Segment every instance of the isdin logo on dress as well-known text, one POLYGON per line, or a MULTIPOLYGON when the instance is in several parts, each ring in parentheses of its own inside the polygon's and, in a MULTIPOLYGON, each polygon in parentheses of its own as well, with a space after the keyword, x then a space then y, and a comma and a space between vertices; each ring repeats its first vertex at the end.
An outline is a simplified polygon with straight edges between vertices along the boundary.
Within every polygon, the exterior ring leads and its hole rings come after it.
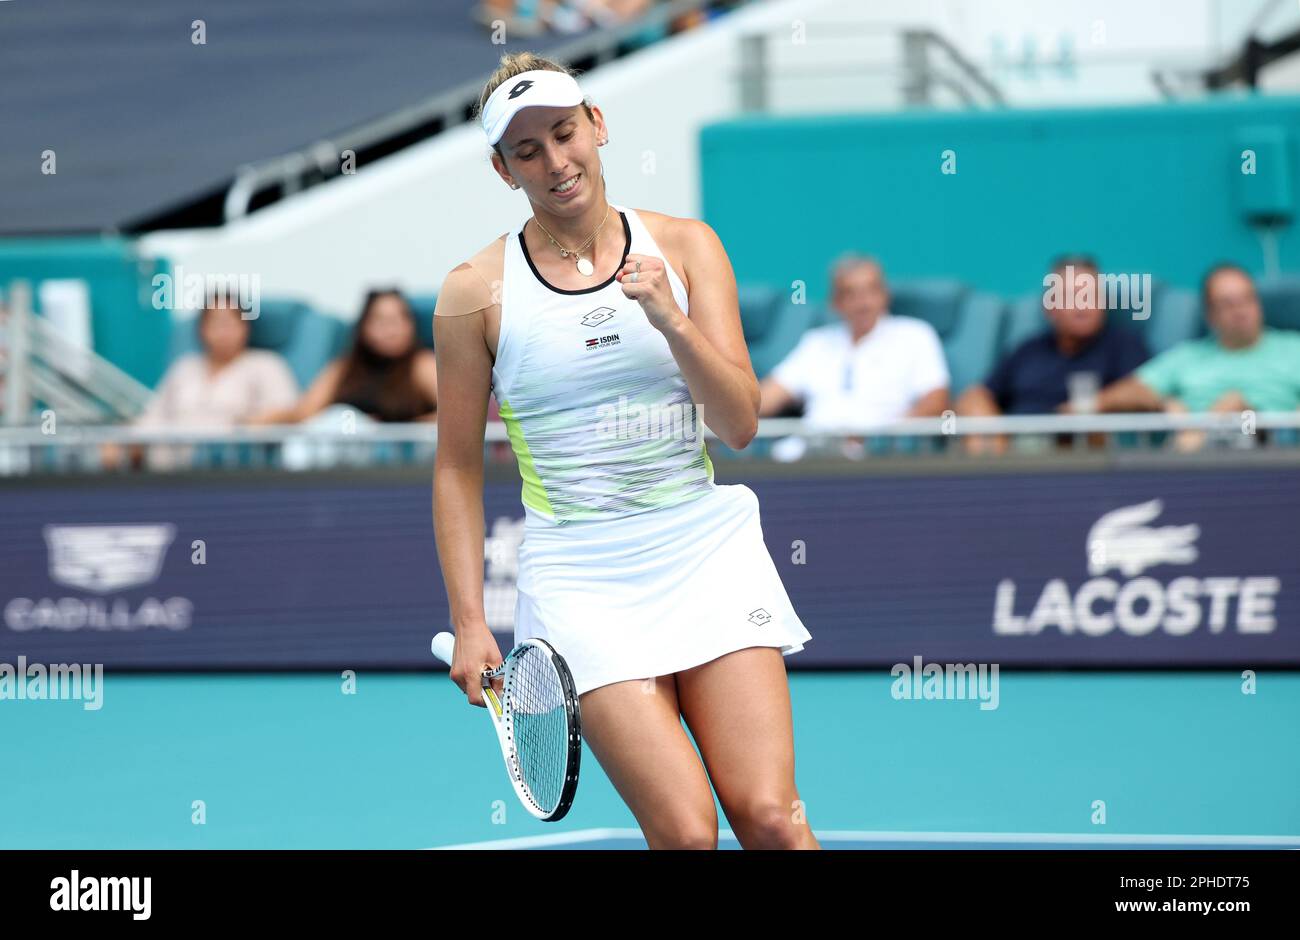
MULTIPOLYGON (((583 326, 590 327, 597 327, 612 319, 615 313, 614 309, 607 306, 602 306, 596 308, 583 316, 580 321, 583 326)), ((613 333, 601 336, 589 338, 584 341, 584 348, 590 350, 620 344, 619 334, 613 333)))

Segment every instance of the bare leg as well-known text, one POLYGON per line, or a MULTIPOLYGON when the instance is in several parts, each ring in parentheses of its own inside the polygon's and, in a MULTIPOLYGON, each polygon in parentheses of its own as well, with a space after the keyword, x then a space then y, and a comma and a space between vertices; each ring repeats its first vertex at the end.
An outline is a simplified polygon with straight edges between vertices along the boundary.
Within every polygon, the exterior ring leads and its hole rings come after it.
POLYGON ((787 676, 780 650, 769 647, 753 647, 739 650, 676 674, 681 712, 693 734, 723 808, 743 848, 819 848, 795 786, 793 728, 787 676))
POLYGON ((652 679, 624 681, 603 686, 585 693, 580 699, 582 734, 614 786, 633 813, 651 849, 717 849, 718 822, 714 800, 707 775, 680 719, 674 676, 668 675, 652 679))

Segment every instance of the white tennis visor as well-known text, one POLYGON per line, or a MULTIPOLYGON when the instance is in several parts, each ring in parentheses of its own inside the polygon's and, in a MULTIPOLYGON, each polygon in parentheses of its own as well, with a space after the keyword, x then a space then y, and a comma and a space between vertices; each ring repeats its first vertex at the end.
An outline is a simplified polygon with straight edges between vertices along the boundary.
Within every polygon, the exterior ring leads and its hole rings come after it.
POLYGON ((529 70, 504 82, 490 95, 481 115, 481 121, 490 145, 497 145, 515 114, 526 107, 573 107, 583 102, 584 95, 575 79, 569 74, 552 70, 529 70))

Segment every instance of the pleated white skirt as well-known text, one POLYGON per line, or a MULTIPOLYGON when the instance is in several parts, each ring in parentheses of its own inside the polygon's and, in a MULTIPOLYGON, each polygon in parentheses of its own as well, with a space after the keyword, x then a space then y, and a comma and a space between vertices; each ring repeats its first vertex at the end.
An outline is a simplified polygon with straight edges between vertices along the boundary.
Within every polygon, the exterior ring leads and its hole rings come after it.
POLYGON ((611 519, 554 525, 529 510, 520 550, 514 640, 538 637, 550 642, 570 666, 579 695, 609 683, 676 673, 745 647, 777 647, 785 656, 799 651, 811 637, 794 610, 762 537, 758 497, 744 484, 716 485, 705 495, 676 506, 611 519))

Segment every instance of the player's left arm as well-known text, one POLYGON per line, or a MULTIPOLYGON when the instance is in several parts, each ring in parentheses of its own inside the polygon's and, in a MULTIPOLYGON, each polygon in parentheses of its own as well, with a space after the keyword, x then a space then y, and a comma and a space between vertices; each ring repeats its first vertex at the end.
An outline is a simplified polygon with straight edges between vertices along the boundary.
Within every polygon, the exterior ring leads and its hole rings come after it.
POLYGON ((708 224, 691 218, 674 220, 674 241, 686 275, 689 315, 678 317, 664 333, 704 423, 730 447, 739 450, 747 446, 756 433, 761 396, 742 331, 734 271, 719 237, 708 224))

